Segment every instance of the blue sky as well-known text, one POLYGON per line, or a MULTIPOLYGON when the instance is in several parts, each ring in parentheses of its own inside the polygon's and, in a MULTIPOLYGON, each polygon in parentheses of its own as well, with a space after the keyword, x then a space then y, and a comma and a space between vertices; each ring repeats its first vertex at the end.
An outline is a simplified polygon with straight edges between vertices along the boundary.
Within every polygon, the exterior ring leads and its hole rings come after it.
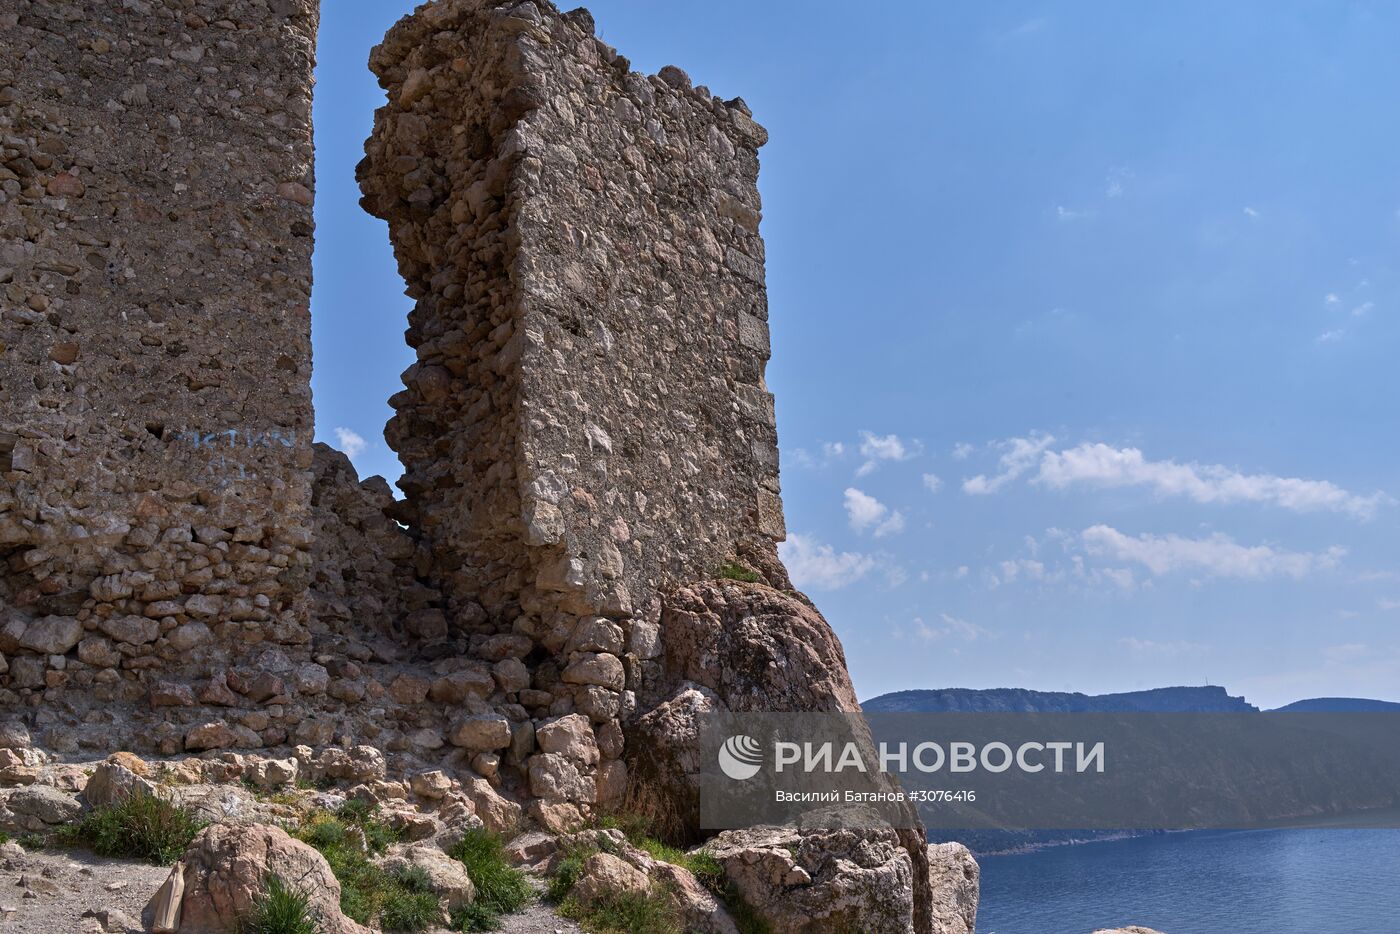
MULTIPOLYGON (((1394 105, 1400 8, 1384 3, 934 3, 862 8, 848 3, 655 2, 600 0, 590 4, 602 36, 647 72, 675 63, 722 96, 743 96, 772 135, 761 156, 774 354, 768 377, 777 399, 791 567, 843 638, 861 697, 905 688, 1014 686, 1098 692, 1211 681, 1267 707, 1310 695, 1400 696, 1400 568, 1396 545, 1400 468, 1396 367, 1400 306, 1400 113, 1394 105)), ((333 0, 323 12, 317 94, 318 174, 314 381, 320 437, 351 452, 361 473, 399 474, 380 433, 410 354, 401 339, 407 307, 382 224, 359 212, 353 170, 382 94, 364 65, 370 47, 411 4, 396 0, 333 0)))

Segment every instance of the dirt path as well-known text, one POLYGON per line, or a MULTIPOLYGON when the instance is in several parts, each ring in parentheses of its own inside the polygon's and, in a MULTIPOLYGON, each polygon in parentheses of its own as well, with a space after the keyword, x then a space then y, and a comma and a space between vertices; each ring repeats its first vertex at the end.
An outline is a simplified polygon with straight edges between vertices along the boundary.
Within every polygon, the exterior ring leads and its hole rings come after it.
POLYGON ((103 859, 84 852, 28 851, 9 843, 0 848, 0 932, 24 932, 28 934, 97 934, 101 932, 141 932, 141 913, 168 873, 168 869, 130 862, 103 859))

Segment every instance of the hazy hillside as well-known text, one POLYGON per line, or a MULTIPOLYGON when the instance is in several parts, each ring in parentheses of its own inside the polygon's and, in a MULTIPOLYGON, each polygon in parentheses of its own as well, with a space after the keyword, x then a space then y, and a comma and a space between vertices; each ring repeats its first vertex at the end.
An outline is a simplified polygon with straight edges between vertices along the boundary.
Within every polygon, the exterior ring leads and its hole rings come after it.
POLYGON ((1330 697, 1306 699, 1297 701, 1277 709, 1278 712, 1340 713, 1367 712, 1400 712, 1400 703, 1361 698, 1347 698, 1330 697))
POLYGON ((864 702, 861 707, 868 712, 1093 712, 1110 713, 1133 712, 1247 712, 1259 710, 1241 697, 1231 696, 1221 686, 1182 686, 1104 695, 1087 695, 1082 693, 1048 692, 1013 688, 917 690, 885 694, 864 702))

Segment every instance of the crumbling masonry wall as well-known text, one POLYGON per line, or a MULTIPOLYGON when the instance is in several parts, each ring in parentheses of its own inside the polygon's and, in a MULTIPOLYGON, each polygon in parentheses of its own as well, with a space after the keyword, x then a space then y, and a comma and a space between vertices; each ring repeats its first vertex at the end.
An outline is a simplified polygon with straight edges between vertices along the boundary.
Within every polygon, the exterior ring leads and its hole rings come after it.
POLYGON ((630 71, 627 60, 594 36, 592 19, 584 10, 562 15, 547 3, 494 4, 483 0, 447 0, 421 8, 396 26, 370 60, 390 98, 379 114, 360 174, 367 209, 388 221, 401 269, 416 303, 407 333, 419 359, 406 373, 388 436, 407 468, 402 484, 451 604, 452 621, 468 631, 518 632, 557 653, 582 617, 640 617, 659 592, 707 576, 737 556, 770 567, 783 532, 773 405, 762 376, 769 353, 756 152, 767 138, 741 101, 723 102, 673 68, 651 77, 630 71))
POLYGON ((191 633, 210 632, 233 650, 265 641, 304 641, 312 431, 309 315, 312 239, 311 88, 318 4, 306 0, 7 0, 0 15, 0 673, 8 665, 6 701, 27 704, 140 679, 142 671, 183 665, 191 633))

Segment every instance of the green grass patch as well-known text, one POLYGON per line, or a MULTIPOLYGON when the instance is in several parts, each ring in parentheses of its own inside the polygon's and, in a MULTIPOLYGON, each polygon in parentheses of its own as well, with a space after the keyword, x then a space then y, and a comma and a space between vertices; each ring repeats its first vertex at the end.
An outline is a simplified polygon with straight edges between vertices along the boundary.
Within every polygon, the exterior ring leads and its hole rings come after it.
POLYGON ((314 815, 296 831, 297 838, 310 845, 324 856, 342 888, 340 906, 343 913, 361 924, 377 923, 382 929, 397 931, 422 931, 435 923, 441 913, 437 896, 430 891, 426 872, 416 867, 390 873, 372 862, 371 857, 382 853, 399 837, 398 833, 375 817, 373 808, 360 801, 350 801, 333 813, 323 812, 314 815))
POLYGON ((79 820, 61 827, 57 835, 60 842, 75 846, 86 846, 99 856, 142 860, 158 865, 171 865, 179 859, 205 824, 192 813, 160 797, 138 794, 112 805, 91 810, 79 820))
MULTIPOLYGON (((600 828, 621 830, 631 844, 656 859, 686 869, 725 906, 741 934, 771 934, 770 927, 743 898, 733 884, 727 880, 722 864, 713 856, 703 851, 686 852, 652 835, 650 827, 644 818, 634 815, 614 815, 603 817, 599 823, 600 828)), ((568 882, 565 895, 576 879, 578 869, 574 869, 575 879, 568 882)), ((556 885, 552 879, 551 889, 556 885)))
POLYGON ((238 926, 238 934, 318 934, 320 927, 319 913, 311 906, 309 894, 294 889, 277 876, 268 876, 266 891, 256 900, 252 909, 238 926))
POLYGON ((476 888, 476 898, 469 908, 453 913, 453 928, 462 931, 489 931, 499 926, 499 916, 522 910, 535 896, 523 872, 509 865, 500 839, 482 830, 470 830, 447 854, 463 863, 476 888))
POLYGON ((585 905, 573 899, 565 899, 558 908, 561 915, 577 922, 592 934, 685 934, 684 925, 664 892, 658 889, 650 892, 621 894, 593 904, 585 905))
POLYGON ((751 569, 735 562, 726 562, 717 569, 717 578, 749 583, 757 583, 762 580, 761 576, 751 569))

